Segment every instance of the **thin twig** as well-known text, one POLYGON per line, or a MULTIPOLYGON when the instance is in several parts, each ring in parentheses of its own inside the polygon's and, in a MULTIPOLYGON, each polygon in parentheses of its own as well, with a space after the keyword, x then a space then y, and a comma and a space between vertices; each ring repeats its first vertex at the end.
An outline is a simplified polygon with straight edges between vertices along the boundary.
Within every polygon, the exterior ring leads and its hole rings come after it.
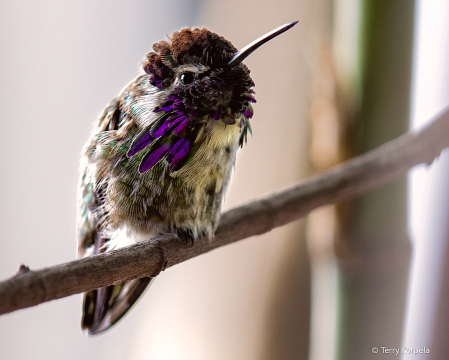
POLYGON ((132 279, 148 276, 157 276, 161 270, 217 248, 248 237, 265 233, 276 227, 284 225, 305 215, 312 210, 322 205, 347 200, 401 176, 410 168, 421 163, 431 164, 442 150, 449 146, 449 111, 445 111, 429 125, 417 133, 408 133, 379 147, 371 152, 352 159, 290 187, 232 209, 222 215, 218 229, 212 242, 204 238, 198 239, 193 246, 183 245, 176 237, 169 235, 148 240, 128 247, 37 271, 28 270, 25 266, 12 278, 0 283, 0 315, 49 301, 132 279))

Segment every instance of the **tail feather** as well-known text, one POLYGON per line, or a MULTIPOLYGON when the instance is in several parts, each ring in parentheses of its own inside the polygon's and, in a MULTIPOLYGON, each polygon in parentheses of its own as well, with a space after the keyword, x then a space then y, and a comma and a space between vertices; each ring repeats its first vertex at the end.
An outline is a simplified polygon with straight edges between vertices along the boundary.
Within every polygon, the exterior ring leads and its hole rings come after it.
POLYGON ((126 282, 87 292, 84 296, 84 307, 82 323, 82 328, 87 330, 89 335, 98 334, 112 327, 117 321, 121 319, 134 304, 149 285, 152 279, 151 277, 141 278, 142 279, 131 280, 126 282))

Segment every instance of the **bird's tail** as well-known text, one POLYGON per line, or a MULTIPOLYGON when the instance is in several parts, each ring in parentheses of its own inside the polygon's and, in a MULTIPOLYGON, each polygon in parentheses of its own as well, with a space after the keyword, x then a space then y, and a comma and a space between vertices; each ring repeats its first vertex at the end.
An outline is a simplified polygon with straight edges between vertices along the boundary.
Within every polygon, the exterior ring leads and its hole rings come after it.
POLYGON ((82 328, 88 331, 89 335, 98 334, 112 327, 116 322, 122 318, 138 299, 148 286, 153 278, 149 277, 133 280, 122 283, 90 291, 84 294, 84 300, 82 324, 82 328))

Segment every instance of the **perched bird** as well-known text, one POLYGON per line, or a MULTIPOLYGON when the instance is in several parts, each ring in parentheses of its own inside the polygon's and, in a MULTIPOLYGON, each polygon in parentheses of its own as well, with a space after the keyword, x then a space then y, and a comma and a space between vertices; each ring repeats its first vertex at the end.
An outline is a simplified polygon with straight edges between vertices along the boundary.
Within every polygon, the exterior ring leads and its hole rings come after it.
MULTIPOLYGON (((294 26, 298 22, 292 22, 270 32, 238 51, 229 41, 205 28, 184 29, 153 45, 153 51, 147 54, 143 67, 144 73, 131 82, 107 107, 94 128, 93 133, 82 153, 78 198, 78 249, 80 258, 112 250, 167 233, 175 234, 185 241, 192 242, 200 236, 212 237, 218 223, 221 205, 238 149, 246 142, 247 133, 251 131, 249 120, 253 115, 254 91, 249 69, 241 61, 264 43, 294 26)), ((84 296, 82 327, 90 334, 97 334, 111 327, 127 312, 150 283, 153 278, 142 278, 88 292, 84 296)))

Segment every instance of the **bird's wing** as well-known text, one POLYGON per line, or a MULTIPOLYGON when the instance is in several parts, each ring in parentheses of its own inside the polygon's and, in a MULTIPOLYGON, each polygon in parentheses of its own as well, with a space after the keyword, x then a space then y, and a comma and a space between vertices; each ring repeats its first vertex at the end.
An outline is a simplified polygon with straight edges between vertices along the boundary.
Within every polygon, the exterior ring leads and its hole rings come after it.
MULTIPOLYGON (((120 121, 120 98, 116 98, 108 106, 100 119, 96 133, 85 147, 81 163, 81 175, 78 193, 78 251, 79 257, 88 257, 108 250, 107 243, 111 240, 103 235, 101 230, 106 227, 108 218, 106 201, 108 183, 107 178, 103 178, 99 181, 96 167, 92 166, 95 162, 95 155, 99 139, 105 134, 118 130, 121 125, 120 121)), ((82 328, 87 330, 90 335, 102 332, 110 328, 130 309, 153 279, 148 277, 125 282, 90 291, 84 294, 84 299, 82 323, 82 328)))

